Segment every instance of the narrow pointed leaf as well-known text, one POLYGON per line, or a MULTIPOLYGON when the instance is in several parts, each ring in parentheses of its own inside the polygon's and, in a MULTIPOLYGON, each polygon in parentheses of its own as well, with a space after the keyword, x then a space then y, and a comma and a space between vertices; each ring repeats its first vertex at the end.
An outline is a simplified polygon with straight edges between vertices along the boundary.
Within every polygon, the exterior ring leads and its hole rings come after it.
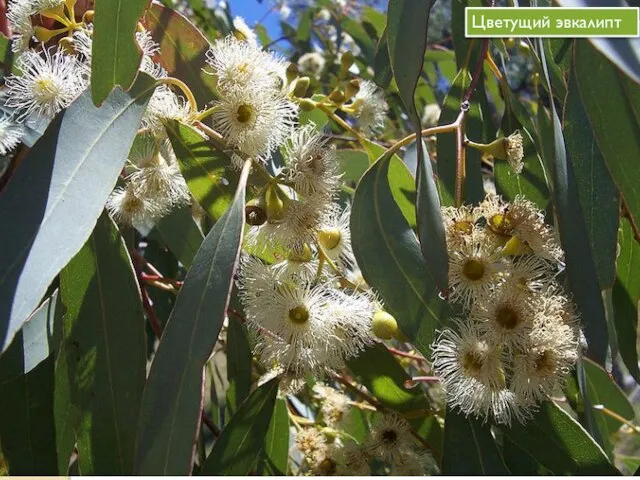
MULTIPOLYGON (((551 116, 549 120, 541 110, 539 129, 541 141, 544 142, 546 163, 551 166, 551 176, 553 180, 553 194, 561 240, 565 256, 567 274, 571 291, 580 312, 585 334, 589 345, 588 355, 602 365, 605 361, 608 343, 606 318, 595 266, 593 262, 584 216, 580 202, 573 165, 567 160, 567 153, 564 141, 563 128, 553 103, 551 105, 551 116)), ((545 65, 544 52, 541 52, 543 64, 545 65)), ((547 74, 547 84, 550 84, 547 74)))
POLYGON ((89 91, 82 94, 70 107, 55 118, 27 156, 0 196, 0 225, 9 226, 0 233, 0 243, 3 247, 0 253, 0 351, 4 350, 27 317, 38 304, 52 280, 87 240, 122 169, 148 100, 154 88, 153 80, 142 73, 130 92, 114 91, 100 109, 93 106, 89 91))
POLYGON ((417 218, 418 234, 422 253, 429 268, 428 273, 433 276, 434 283, 441 292, 446 292, 448 288, 448 279, 449 259, 438 191, 432 168, 432 164, 423 142, 419 142, 422 147, 422 155, 418 155, 417 196, 417 218))
POLYGON ((615 280, 615 263, 619 217, 620 201, 617 188, 610 175, 595 139, 581 101, 575 74, 571 72, 564 114, 564 131, 567 147, 567 156, 573 167, 575 174, 577 191, 585 222, 592 256, 601 289, 611 288, 615 280))
POLYGON ((391 82, 393 75, 390 64, 388 46, 387 30, 386 26, 384 31, 378 42, 374 59, 374 82, 381 88, 386 89, 391 82))
POLYGON ((414 102, 414 95, 419 76, 422 70, 427 39, 429 12, 436 0, 429 0, 418 2, 411 0, 390 0, 387 13, 387 43, 391 68, 398 87, 400 97, 416 129, 420 129, 420 122, 414 102))
MULTIPOLYGON (((617 70, 605 59, 585 40, 575 41, 575 70, 581 98, 600 150, 613 179, 620 191, 636 224, 640 224, 640 169, 637 164, 640 157, 640 127, 633 109, 633 100, 628 94, 617 70)), ((636 84, 634 89, 640 89, 636 84)))
MULTIPOLYGON (((400 96, 415 130, 417 144, 421 145, 421 126, 415 103, 415 92, 419 77, 423 69, 424 57, 427 39, 429 14, 434 1, 417 2, 410 0, 390 0, 388 8, 387 38, 390 63, 398 88, 400 96)), ((428 273, 432 275, 436 285, 442 291, 446 291, 448 286, 448 259, 444 228, 440 211, 440 202, 427 152, 425 148, 417 148, 417 210, 418 234, 428 273)))
POLYGON ((619 254, 617 260, 617 278, 612 291, 614 318, 618 346, 621 356, 631 375, 640 383, 640 370, 638 366, 637 338, 638 308, 640 304, 640 259, 640 244, 636 241, 632 228, 628 219, 622 219, 618 236, 619 248, 619 254))
POLYGON ((9 466, 9 474, 17 476, 57 475, 56 443, 53 416, 53 355, 46 359, 28 373, 0 384, 0 442, 3 454, 9 466))
POLYGON ((58 289, 53 294, 42 302, 29 318, 23 327, 18 333, 9 347, 2 355, 0 362, 0 383, 16 378, 31 371, 39 364, 46 359, 55 348, 53 334, 54 324, 58 299, 58 289))
POLYGON ((602 406, 613 412, 622 418, 634 422, 635 412, 626 395, 603 368, 588 359, 584 359, 584 366, 587 389, 596 424, 604 443, 604 449, 613 461, 614 444, 612 442, 612 436, 625 424, 604 413, 598 406, 602 406))
POLYGON ((264 474, 272 476, 285 476, 287 473, 287 469, 289 457, 289 416, 287 404, 285 398, 277 398, 273 413, 265 439, 263 449, 260 457, 259 470, 264 474))
POLYGON ((491 434, 490 426, 482 423, 455 410, 448 410, 445 417, 444 440, 444 448, 442 466, 442 474, 447 475, 508 475, 509 471, 506 466, 491 434))
POLYGON ((56 394, 56 414, 62 417, 57 423, 62 424, 73 408, 78 415, 78 421, 74 428, 77 440, 79 469, 84 474, 107 475, 131 475, 133 468, 136 429, 146 374, 146 325, 134 269, 125 244, 112 220, 103 212, 88 242, 60 273, 61 298, 66 310, 63 335, 64 349, 57 359, 56 382, 68 383, 70 387, 67 396, 56 394))
MULTIPOLYGON (((640 84, 640 56, 638 53, 640 50, 640 38, 589 38, 588 41, 619 69, 637 84, 640 84)), ((619 7, 638 6, 632 1, 626 2, 623 0, 556 0, 559 5, 565 7, 583 8, 596 7, 619 7)))
POLYGON ((138 430, 135 473, 146 475, 187 475, 191 470, 196 436, 199 428, 203 386, 203 371, 215 344, 226 313, 232 281, 238 258, 244 226, 244 212, 246 181, 248 173, 248 163, 243 170, 234 200, 227 211, 214 226, 204 240, 185 279, 162 337, 151 367, 144 393, 138 430))
POLYGON ((278 379, 274 378, 254 391, 244 402, 226 426, 221 435, 216 441, 201 471, 202 475, 232 475, 237 476, 248 475, 258 458, 266 436, 274 410, 278 388, 278 379))
POLYGON ((138 45, 135 34, 138 22, 151 0, 101 0, 96 2, 95 11, 92 50, 91 75, 91 85, 92 97, 95 105, 101 105, 113 89, 118 85, 127 90, 132 86, 136 78, 142 55, 142 51, 138 45))
POLYGON ((435 329, 446 321, 449 314, 448 304, 439 298, 437 289, 429 275, 425 274, 427 267, 416 236, 409 226, 392 194, 389 174, 392 162, 402 162, 394 158, 382 157, 363 176, 356 190, 351 217, 351 229, 355 256, 367 282, 378 291, 385 302, 385 307, 396 319, 403 333, 409 337, 414 345, 428 356, 435 329))
POLYGON ((505 436, 523 452, 527 453, 531 458, 556 475, 619 475, 618 470, 610 463, 602 449, 593 440, 581 426, 559 407, 549 401, 542 404, 539 411, 524 425, 516 422, 509 428, 500 428, 505 436))
POLYGON ((241 322, 236 319, 232 319, 229 323, 227 333, 227 377, 229 384, 226 397, 229 415, 234 415, 238 407, 248 396, 251 390, 252 380, 252 359, 253 357, 246 327, 241 322))

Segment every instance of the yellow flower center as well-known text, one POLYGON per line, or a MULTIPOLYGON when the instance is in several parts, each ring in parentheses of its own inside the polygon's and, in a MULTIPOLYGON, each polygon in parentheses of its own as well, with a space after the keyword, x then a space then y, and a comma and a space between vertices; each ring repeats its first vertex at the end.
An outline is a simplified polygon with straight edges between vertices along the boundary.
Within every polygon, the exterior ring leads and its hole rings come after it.
POLYGON ((488 225, 491 230, 495 233, 502 235, 511 235, 515 227, 513 220, 508 212, 493 215, 492 217, 488 219, 488 225))
POLYGON ((468 279, 472 281, 477 281, 483 278, 485 274, 485 268, 484 263, 478 260, 474 259, 468 259, 464 264, 462 268, 462 274, 468 279))
POLYGON ((453 229, 456 233, 460 233, 465 235, 469 235, 472 233, 473 225, 471 222, 465 220, 461 220, 459 221, 455 221, 453 225, 453 229))
POLYGON ((253 119, 254 115, 254 109, 251 105, 245 104, 241 104, 238 108, 236 114, 236 118, 238 122, 243 123, 249 123, 253 119))
POLYGON ((309 321, 309 311, 305 306, 301 305, 293 308, 289 310, 288 315, 288 320, 297 325, 302 325, 309 321))
POLYGON ((35 80, 34 85, 34 92, 35 96, 39 101, 48 102, 54 100, 59 93, 59 89, 53 79, 44 77, 42 77, 35 80))

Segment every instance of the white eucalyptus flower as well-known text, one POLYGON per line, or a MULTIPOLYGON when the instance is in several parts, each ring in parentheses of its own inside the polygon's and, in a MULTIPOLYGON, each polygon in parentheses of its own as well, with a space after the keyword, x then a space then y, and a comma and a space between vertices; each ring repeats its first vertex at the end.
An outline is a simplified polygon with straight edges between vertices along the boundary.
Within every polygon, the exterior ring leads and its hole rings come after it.
POLYGON ((355 116, 358 120, 357 125, 364 131, 368 133, 375 133, 383 128, 388 108, 388 105, 385 100, 383 92, 372 82, 368 80, 360 81, 360 88, 351 105, 354 111, 355 116))
POLYGON ((44 57, 33 51, 24 52, 18 59, 17 65, 22 74, 9 76, 6 80, 7 94, 7 106, 16 108, 21 111, 19 119, 24 119, 29 116, 52 118, 60 111, 68 106, 87 87, 87 78, 85 69, 75 56, 66 55, 61 50, 52 54, 49 50, 44 50, 44 57))
POLYGON ((212 115, 214 126, 220 134, 224 136, 230 147, 235 148, 253 158, 264 158, 282 144, 292 131, 297 113, 297 106, 290 101, 287 97, 270 89, 252 86, 243 88, 237 88, 225 93, 214 105, 216 108, 212 115))

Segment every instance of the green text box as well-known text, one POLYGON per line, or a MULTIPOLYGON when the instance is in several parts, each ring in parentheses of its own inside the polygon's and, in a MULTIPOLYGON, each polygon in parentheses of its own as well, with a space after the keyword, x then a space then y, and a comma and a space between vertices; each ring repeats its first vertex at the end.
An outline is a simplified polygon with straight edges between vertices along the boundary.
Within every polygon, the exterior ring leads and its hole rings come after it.
POLYGON ((617 7, 613 8, 601 7, 579 8, 551 7, 467 7, 465 11, 465 33, 468 38, 515 37, 568 37, 572 38, 587 37, 639 37, 639 7, 617 7))

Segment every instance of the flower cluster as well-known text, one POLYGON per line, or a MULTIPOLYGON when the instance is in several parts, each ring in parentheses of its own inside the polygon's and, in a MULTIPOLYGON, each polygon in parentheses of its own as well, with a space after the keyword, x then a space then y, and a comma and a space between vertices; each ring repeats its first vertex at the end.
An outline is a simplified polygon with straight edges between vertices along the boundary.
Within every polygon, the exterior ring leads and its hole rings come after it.
MULTIPOLYGON (((257 334, 254 351, 269 376, 277 374, 288 380, 291 391, 301 387, 306 377, 342 368, 345 360, 356 354, 371 341, 371 318, 380 307, 374 295, 362 281, 352 252, 349 226, 350 208, 336 202, 341 180, 337 155, 328 138, 312 123, 298 125, 298 103, 304 99, 306 80, 275 54, 262 50, 244 23, 238 23, 234 34, 216 41, 208 52, 206 72, 214 77, 219 95, 208 110, 214 127, 224 141, 236 168, 251 158, 254 167, 267 181, 254 190, 255 194, 246 207, 248 229, 245 236, 245 251, 253 253, 243 255, 238 276, 239 293, 249 327, 257 334), (276 150, 282 158, 281 164, 275 166, 269 161, 276 150)), ((367 86, 359 97, 352 91, 353 102, 347 106, 362 123, 380 123, 382 96, 371 86, 367 86)))
MULTIPOLYGON (((17 55, 16 66, 19 73, 7 76, 3 103, 15 113, 0 118, 0 154, 5 155, 19 144, 24 133, 23 124, 46 123, 62 110, 69 106, 90 84, 93 30, 90 12, 76 12, 76 0, 11 0, 8 6, 8 17, 13 33, 12 46, 17 55), (54 21, 63 26, 58 29, 49 28, 54 21)), ((164 83, 156 88, 144 116, 141 134, 137 137, 124 170, 123 184, 114 190, 107 203, 107 208, 114 218, 122 223, 135 226, 144 233, 148 232, 156 220, 170 212, 173 207, 189 203, 189 196, 186 184, 180 173, 173 150, 167 140, 163 122, 168 119, 190 122, 196 115, 192 105, 176 94, 164 83)), ((166 77, 166 71, 152 59, 160 49, 147 31, 140 29, 136 34, 138 45, 143 53, 140 70, 159 79, 166 77)))
POLYGON ((553 229, 544 223, 544 215, 531 202, 518 195, 510 204, 490 194, 479 207, 444 208, 443 213, 450 258, 449 265, 450 299, 463 307, 465 316, 454 320, 454 328, 443 330, 433 346, 433 366, 447 393, 447 402, 466 414, 507 424, 514 418, 521 422, 526 421, 539 403, 561 388, 579 355, 580 331, 574 306, 555 279, 562 264, 562 251, 553 229))
POLYGON ((365 476, 372 475, 372 463, 378 463, 377 468, 384 464, 383 470, 393 475, 407 476, 431 474, 436 470, 435 462, 429 453, 419 446, 413 437, 410 425, 400 417, 392 413, 376 414, 369 433, 360 442, 344 433, 349 430, 351 418, 348 410, 351 400, 341 392, 321 384, 315 384, 314 389, 315 396, 320 402, 320 412, 315 424, 298 430, 295 439, 296 447, 304 459, 302 467, 307 469, 310 475, 332 475, 365 476))

